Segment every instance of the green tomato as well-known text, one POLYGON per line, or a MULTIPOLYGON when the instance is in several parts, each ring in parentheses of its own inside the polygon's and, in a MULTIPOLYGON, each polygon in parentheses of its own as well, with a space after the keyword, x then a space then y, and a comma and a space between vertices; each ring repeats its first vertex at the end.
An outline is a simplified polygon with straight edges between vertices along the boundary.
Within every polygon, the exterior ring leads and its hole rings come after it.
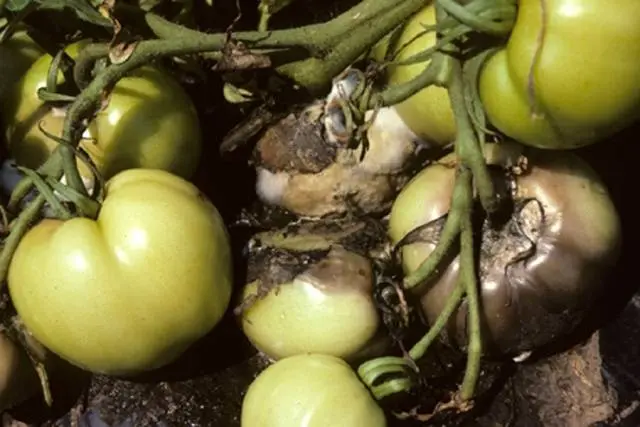
POLYGON ((34 40, 29 36, 25 30, 19 28, 10 38, 0 45, 0 100, 2 100, 7 92, 25 73, 29 68, 44 52, 34 40))
POLYGON ((105 198, 97 219, 77 217, 69 220, 45 219, 30 229, 20 242, 11 262, 8 274, 8 286, 14 306, 27 328, 39 342, 67 361, 88 371, 114 375, 130 375, 161 367, 173 361, 193 343, 217 325, 229 304, 232 285, 231 253, 226 228, 217 210, 193 184, 166 171, 149 169, 130 169, 120 173, 107 182, 105 198))
MULTIPOLYGON (((201 134, 198 115, 191 100, 179 83, 164 71, 154 66, 145 66, 131 72, 117 83, 111 92, 107 103, 90 122, 80 145, 89 155, 106 180, 121 171, 132 168, 152 168, 165 170, 189 179, 197 168, 201 152, 201 134)), ((64 110, 52 108, 37 98, 37 89, 45 87, 48 70, 53 58, 47 54, 38 59, 14 87, 9 98, 4 102, 3 109, 5 132, 11 155, 19 165, 37 169, 58 144, 39 130, 39 123, 48 132, 61 137, 65 114, 64 110)), ((71 45, 65 50, 74 59, 83 47, 90 42, 85 40, 71 45)), ((78 160, 81 176, 91 179, 91 172, 82 162, 78 160)), ((64 76, 59 72, 58 83, 64 83, 64 76)))
POLYGON ((241 427, 387 427, 385 414, 348 364, 341 359, 332 356, 315 354, 303 354, 289 357, 281 360, 266 368, 251 384, 242 402, 241 427))
MULTIPOLYGON (((393 106, 402 119, 415 134, 426 142, 438 146, 446 146, 454 141, 456 134, 456 125, 447 90, 448 89, 436 86, 428 86, 402 102, 393 106)), ((430 26, 435 24, 435 7, 433 1, 430 4, 414 15, 406 22, 399 36, 390 44, 390 35, 382 40, 374 47, 372 54, 373 59, 382 60, 387 55, 398 62, 406 60, 435 44, 436 37, 434 32, 424 33, 424 26, 430 26)), ((407 65, 401 65, 389 64, 386 82, 389 85, 399 85, 410 81, 417 77, 429 65, 429 61, 407 65)))
MULTIPOLYGON (((263 257, 252 257, 249 262, 262 262, 266 264, 258 278, 246 285, 243 293, 244 301, 250 304, 241 314, 242 329, 254 346, 272 359, 278 359, 302 353, 312 353, 327 354, 351 360, 370 350, 379 333, 380 317, 373 296, 374 274, 370 261, 363 256, 338 246, 332 248, 325 257, 316 261, 310 261, 304 269, 289 280, 283 280, 266 291, 266 295, 260 295, 262 288, 260 284, 281 278, 283 273, 273 268, 279 261, 276 253, 271 260, 263 257)), ((300 265, 292 265, 291 269, 300 270, 300 265)))
POLYGON ((636 0, 615 0, 604 2, 597 0, 546 0, 543 23, 542 2, 538 0, 520 0, 516 23, 505 47, 489 59, 481 72, 479 84, 480 96, 490 122, 504 134, 524 144, 545 149, 570 149, 588 145, 602 140, 640 118, 640 3, 636 0), (544 38, 537 58, 538 39, 543 34, 544 38))
MULTIPOLYGON (((486 222, 478 237, 480 249, 478 271, 481 293, 484 348, 486 353, 515 355, 536 349, 570 333, 587 315, 607 287, 607 277, 617 262, 622 236, 620 219, 607 189, 598 176, 583 160, 571 153, 526 148, 523 152, 527 167, 514 176, 502 175, 504 187, 511 190, 512 209, 501 212, 506 221, 499 224, 486 222)), ((399 194, 390 213, 389 234, 393 243, 397 244, 411 232, 421 226, 443 220, 450 208, 451 196, 456 176, 456 155, 452 154, 423 169, 399 194)), ((428 322, 433 323, 443 310, 450 295, 459 282, 459 256, 442 265, 437 276, 428 285, 415 289, 428 322)), ((435 248, 434 239, 415 241, 401 247, 402 265, 406 274, 413 273, 435 248)), ((463 348, 467 342, 467 307, 464 301, 451 318, 443 340, 454 346, 463 348)), ((498 150, 503 145, 489 144, 498 150)), ((496 171, 496 183, 502 182, 496 171)))

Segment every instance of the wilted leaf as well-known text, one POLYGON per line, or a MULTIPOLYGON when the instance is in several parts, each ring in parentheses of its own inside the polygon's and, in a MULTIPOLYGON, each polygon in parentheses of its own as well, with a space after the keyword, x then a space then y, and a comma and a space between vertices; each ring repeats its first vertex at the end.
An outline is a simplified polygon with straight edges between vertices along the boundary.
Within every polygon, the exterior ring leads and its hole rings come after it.
POLYGON ((225 83, 223 87, 223 94, 226 101, 232 104, 237 104, 249 102, 255 100, 254 94, 247 90, 236 86, 230 83, 225 83))
MULTIPOLYGON (((107 27, 111 27, 113 26, 110 20, 103 16, 94 5, 95 1, 85 0, 32 0, 40 3, 40 8, 57 10, 72 9, 77 15, 81 19, 96 25, 107 27)), ((32 1, 30 0, 12 0, 15 1, 32 1)))

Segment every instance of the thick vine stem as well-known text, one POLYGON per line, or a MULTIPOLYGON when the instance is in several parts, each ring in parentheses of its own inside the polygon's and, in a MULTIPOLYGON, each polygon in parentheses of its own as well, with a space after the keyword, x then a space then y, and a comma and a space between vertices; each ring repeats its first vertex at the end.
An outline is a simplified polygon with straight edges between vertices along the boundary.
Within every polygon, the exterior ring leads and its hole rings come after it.
POLYGON ((5 241, 0 255, 0 287, 4 286, 11 260, 13 255, 25 233, 27 232, 33 221, 37 219, 46 201, 45 196, 40 193, 21 213, 11 228, 11 232, 5 241))
MULTIPOLYGON (((405 289, 411 289, 424 283, 430 279, 437 270, 446 255, 457 241, 461 230, 461 224, 462 218, 466 213, 465 211, 467 194, 470 190, 465 180, 458 177, 456 181, 452 195, 452 201, 450 210, 441 234, 438 239, 438 243, 434 249, 415 271, 405 277, 403 284, 405 289)), ((466 173, 461 178, 466 178, 466 173)))
POLYGON ((324 58, 308 58, 304 60, 279 66, 278 71, 304 86, 311 94, 319 94, 325 91, 331 84, 332 78, 358 59, 360 55, 366 51, 405 20, 420 10, 425 5, 424 0, 406 0, 402 2, 390 0, 364 0, 359 6, 365 9, 362 13, 378 8, 380 12, 372 16, 369 21, 363 21, 363 15, 347 11, 347 19, 340 34, 345 36, 339 41, 333 35, 329 40, 336 45, 329 50, 324 58))
POLYGON ((446 11, 448 15, 454 18, 475 31, 497 36, 503 36, 509 34, 515 21, 517 4, 516 0, 475 0, 470 8, 469 5, 461 5, 457 0, 435 0, 439 7, 446 11))
MULTIPOLYGON (((253 32, 237 33, 234 37, 252 47, 266 48, 299 46, 319 37, 323 40, 332 40, 348 30, 348 37, 332 50, 324 60, 317 60, 331 65, 307 67, 307 62, 297 62, 277 69, 311 90, 330 85, 333 77, 345 68, 358 56, 407 17, 418 11, 424 0, 405 0, 399 4, 394 0, 366 0, 327 23, 294 29, 265 32, 253 32)), ((88 119, 99 104, 103 91, 113 85, 127 73, 157 58, 221 50, 228 40, 227 34, 207 34, 181 27, 181 36, 166 39, 139 41, 128 59, 120 63, 109 65, 87 85, 68 109, 62 138, 76 145, 76 134, 83 119, 88 119)), ((95 44, 82 50, 87 52, 75 62, 74 75, 83 84, 86 71, 104 50, 107 44, 95 44)), ((60 158, 69 166, 72 153, 67 145, 57 147, 54 153, 37 172, 51 174, 60 172, 60 158)), ((176 24, 171 23, 149 12, 146 19, 159 34, 162 27, 175 28, 176 24)), ((69 170, 68 181, 79 193, 87 190, 75 186, 82 182, 77 172, 69 170)), ((25 196, 32 187, 31 181, 25 178, 16 188, 15 193, 25 196)))
POLYGON ((499 200, 480 145, 475 128, 468 111, 465 96, 465 85, 470 83, 464 81, 461 62, 449 56, 451 71, 448 89, 451 105, 456 121, 456 152, 460 161, 472 170, 476 190, 484 210, 490 214, 496 211, 499 206, 499 200))
MULTIPOLYGON (((292 78, 311 92, 330 86, 333 77, 345 68, 382 37, 424 5, 424 0, 364 0, 360 4, 329 22, 296 29, 265 32, 252 32, 235 34, 236 39, 254 48, 280 48, 305 44, 316 47, 318 38, 326 44, 328 53, 319 67, 314 58, 280 67, 278 71, 292 78), (330 46, 336 40, 341 41, 335 46, 330 46)), ((111 64, 103 70, 89 83, 84 78, 89 68, 104 51, 105 45, 92 47, 76 64, 74 78, 86 85, 67 110, 62 137, 67 143, 58 146, 37 172, 42 176, 46 175, 58 180, 64 175, 72 188, 84 196, 86 191, 79 174, 73 149, 78 144, 84 120, 89 120, 99 106, 104 92, 129 72, 157 58, 221 50, 229 40, 228 34, 206 34, 184 28, 178 37, 138 42, 129 57, 121 62, 111 64)), ((7 240, 0 256, 0 279, 5 278, 12 255, 31 222, 35 220, 46 200, 40 194, 20 215, 7 240)), ((20 182, 12 194, 10 204, 14 209, 33 187, 33 181, 27 177, 20 182)), ((160 33, 162 25, 168 25, 167 21, 152 14, 147 14, 147 20, 156 33, 160 33)))
POLYGON ((479 377, 482 352, 482 346, 480 326, 480 305, 478 291, 478 283, 476 271, 476 262, 473 237, 474 231, 471 217, 472 197, 469 193, 467 201, 468 214, 461 220, 460 259, 460 271, 461 279, 464 285, 468 309, 467 326, 468 331, 467 362, 464 379, 460 389, 460 399, 464 402, 468 401, 474 397, 477 382, 479 377))

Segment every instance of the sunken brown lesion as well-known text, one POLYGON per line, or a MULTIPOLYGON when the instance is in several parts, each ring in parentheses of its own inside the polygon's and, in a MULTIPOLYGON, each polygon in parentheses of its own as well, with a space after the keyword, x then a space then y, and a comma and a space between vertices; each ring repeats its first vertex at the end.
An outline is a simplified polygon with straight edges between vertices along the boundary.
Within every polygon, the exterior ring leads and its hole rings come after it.
POLYGON ((267 129, 257 143, 254 155, 258 165, 272 172, 285 172, 305 174, 317 174, 336 162, 338 146, 327 142, 324 136, 324 126, 320 119, 322 112, 322 102, 312 104, 304 109, 291 113, 272 126, 267 129))

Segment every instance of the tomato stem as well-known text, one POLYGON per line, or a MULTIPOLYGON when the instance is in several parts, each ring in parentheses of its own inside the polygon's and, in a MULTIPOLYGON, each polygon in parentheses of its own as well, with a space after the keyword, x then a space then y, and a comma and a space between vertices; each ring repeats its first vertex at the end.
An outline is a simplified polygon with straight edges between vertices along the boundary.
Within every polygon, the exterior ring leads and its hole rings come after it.
POLYGON ((40 213, 46 201, 44 195, 40 194, 31 202, 30 202, 15 221, 0 253, 0 287, 5 285, 9 267, 13 254, 17 248, 20 241, 31 225, 33 221, 40 213))
POLYGON ((464 180, 457 179, 453 190, 452 197, 451 208, 436 246, 429 256, 425 259, 415 271, 405 277, 403 284, 406 289, 412 289, 428 281, 437 272, 437 268, 456 242, 460 233, 461 225, 461 217, 464 213, 465 204, 459 205, 466 202, 466 196, 467 190, 464 180))
MULTIPOLYGON (((480 325, 480 306, 478 292, 478 282, 476 272, 476 264, 473 234, 473 226, 471 217, 472 201, 472 195, 470 190, 466 195, 467 210, 461 221, 460 252, 460 276, 464 286, 468 311, 468 334, 467 363, 464 377, 460 392, 461 401, 467 401, 474 396, 480 369, 480 362, 482 354, 482 347, 480 325)), ((466 177, 467 187, 471 187, 470 173, 466 177)))
POLYGON ((437 5, 445 11, 449 15, 475 31, 496 36, 501 36, 509 34, 513 27, 515 21, 517 5, 515 0, 477 0, 467 5, 462 5, 455 0, 436 0, 437 5))

